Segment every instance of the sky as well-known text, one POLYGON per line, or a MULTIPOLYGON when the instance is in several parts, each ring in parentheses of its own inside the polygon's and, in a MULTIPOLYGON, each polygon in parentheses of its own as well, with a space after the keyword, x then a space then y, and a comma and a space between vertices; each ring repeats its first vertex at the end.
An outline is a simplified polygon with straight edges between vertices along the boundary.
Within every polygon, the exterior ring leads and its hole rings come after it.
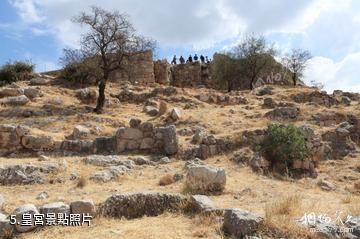
POLYGON ((79 48, 80 34, 87 30, 71 22, 71 18, 77 15, 82 11, 88 11, 91 5, 99 6, 111 11, 116 10, 127 15, 139 34, 155 39, 158 43, 158 47, 155 53, 155 57, 161 59, 171 59, 174 54, 187 58, 190 54, 207 55, 211 58, 214 53, 229 50, 238 43, 245 36, 252 33, 262 34, 278 49, 279 55, 285 54, 294 48, 301 48, 309 50, 313 56, 309 63, 304 76, 304 82, 314 81, 324 84, 326 90, 332 92, 335 88, 347 91, 360 92, 360 0, 251 0, 184 0, 180 1, 160 0, 145 1, 141 0, 4 0, 0 2, 0 66, 11 60, 31 60, 36 66, 36 71, 41 72, 60 68, 59 60, 65 47, 79 48))

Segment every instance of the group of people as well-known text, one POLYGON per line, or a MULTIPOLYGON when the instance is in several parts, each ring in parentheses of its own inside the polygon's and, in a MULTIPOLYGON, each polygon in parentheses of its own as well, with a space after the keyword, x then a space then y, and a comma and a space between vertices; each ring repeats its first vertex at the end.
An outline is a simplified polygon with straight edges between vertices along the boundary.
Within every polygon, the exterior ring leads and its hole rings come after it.
MULTIPOLYGON (((184 57, 182 56, 180 56, 179 60, 180 64, 188 63, 197 62, 200 60, 200 62, 204 64, 206 63, 210 63, 210 61, 207 56, 200 55, 200 57, 196 56, 198 55, 196 53, 193 58, 191 55, 190 55, 186 61, 186 63, 184 57)), ((177 62, 177 58, 176 55, 174 55, 173 60, 172 59, 171 64, 175 64, 176 66, 177 62)))

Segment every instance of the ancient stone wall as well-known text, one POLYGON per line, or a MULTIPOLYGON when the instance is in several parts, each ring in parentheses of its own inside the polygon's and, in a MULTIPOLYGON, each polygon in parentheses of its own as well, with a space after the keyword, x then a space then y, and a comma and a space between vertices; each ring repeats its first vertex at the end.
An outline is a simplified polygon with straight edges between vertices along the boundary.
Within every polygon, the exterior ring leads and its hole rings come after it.
POLYGON ((153 54, 151 50, 148 51, 140 52, 129 58, 124 60, 124 68, 113 73, 110 78, 113 81, 124 81, 137 82, 141 84, 150 84, 155 82, 154 69, 153 54))
POLYGON ((180 64, 171 66, 171 70, 170 85, 178 87, 190 87, 203 86, 210 87, 211 85, 210 72, 209 74, 210 69, 210 65, 208 64, 202 64, 199 62, 194 62, 192 63, 180 64))
POLYGON ((176 133, 176 127, 172 125, 168 126, 156 126, 149 122, 140 123, 142 122, 133 118, 130 122, 130 127, 120 127, 112 137, 99 137, 93 140, 67 139, 60 141, 55 141, 51 136, 37 135, 33 135, 28 127, 11 125, 0 125, 0 155, 6 155, 21 150, 33 152, 46 151, 63 154, 97 154, 120 153, 130 151, 141 151, 149 153, 156 153, 170 155, 177 153, 178 149, 178 141, 176 133))

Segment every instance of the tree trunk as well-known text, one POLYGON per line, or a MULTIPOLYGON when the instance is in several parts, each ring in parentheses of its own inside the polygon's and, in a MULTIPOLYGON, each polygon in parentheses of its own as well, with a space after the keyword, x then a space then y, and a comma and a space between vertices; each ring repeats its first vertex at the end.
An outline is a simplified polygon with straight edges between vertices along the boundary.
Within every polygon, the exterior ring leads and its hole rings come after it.
POLYGON ((228 80, 228 92, 231 92, 232 90, 232 81, 230 80, 228 80))
POLYGON ((102 79, 98 87, 99 91, 99 95, 97 101, 97 105, 93 112, 95 112, 99 114, 101 114, 105 103, 105 94, 106 80, 104 79, 102 79))
POLYGON ((255 80, 255 78, 252 78, 250 81, 250 90, 253 90, 254 88, 253 84, 255 80))
POLYGON ((295 73, 293 73, 292 78, 294 85, 295 87, 297 83, 297 74, 295 73))

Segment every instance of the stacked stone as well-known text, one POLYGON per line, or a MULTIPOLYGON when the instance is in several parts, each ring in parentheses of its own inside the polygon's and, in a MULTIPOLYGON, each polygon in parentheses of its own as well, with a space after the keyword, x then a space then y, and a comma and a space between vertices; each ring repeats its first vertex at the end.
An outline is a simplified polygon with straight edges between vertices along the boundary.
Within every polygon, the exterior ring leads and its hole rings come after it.
POLYGON ((161 127, 148 122, 141 123, 141 121, 133 118, 130 122, 130 127, 123 127, 118 130, 113 137, 99 137, 94 140, 67 139, 63 141, 55 141, 51 136, 39 135, 30 135, 30 129, 24 126, 0 125, 0 153, 2 154, 21 149, 25 149, 37 152, 42 151, 59 151, 63 153, 80 153, 84 154, 109 153, 120 153, 126 151, 143 151, 153 153, 162 153, 170 155, 177 153, 178 147, 178 141, 176 133, 176 127, 173 125, 161 127))

